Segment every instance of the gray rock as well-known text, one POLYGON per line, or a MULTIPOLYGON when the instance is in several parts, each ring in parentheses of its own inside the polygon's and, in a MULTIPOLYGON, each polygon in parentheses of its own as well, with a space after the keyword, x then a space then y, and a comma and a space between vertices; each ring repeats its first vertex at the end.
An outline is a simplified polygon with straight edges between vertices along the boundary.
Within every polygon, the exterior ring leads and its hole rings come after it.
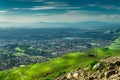
POLYGON ((79 73, 75 72, 74 74, 73 72, 73 76, 74 78, 78 78, 79 77, 79 73))
POLYGON ((108 66, 108 70, 110 70, 115 69, 116 65, 114 63, 110 63, 108 66))
POLYGON ((115 74, 116 71, 115 70, 112 70, 105 72, 105 77, 108 78, 112 75, 115 74))
POLYGON ((94 77, 91 77, 87 80, 94 80, 94 77))
POLYGON ((93 70, 99 70, 103 68, 103 64, 101 63, 96 63, 98 64, 94 65, 93 70))
POLYGON ((72 77, 72 73, 70 73, 67 75, 67 79, 71 79, 72 77))
POLYGON ((104 73, 99 73, 101 74, 97 77, 100 79, 104 77, 104 73))
POLYGON ((116 61, 115 64, 118 66, 120 66, 120 61, 116 61))

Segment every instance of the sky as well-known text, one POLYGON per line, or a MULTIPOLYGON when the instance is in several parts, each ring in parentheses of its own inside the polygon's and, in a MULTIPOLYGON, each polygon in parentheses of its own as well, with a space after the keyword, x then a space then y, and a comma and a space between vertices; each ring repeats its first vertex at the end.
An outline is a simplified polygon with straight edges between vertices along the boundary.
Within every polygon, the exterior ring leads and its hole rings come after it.
POLYGON ((63 22, 72 23, 88 21, 94 21, 111 22, 120 22, 120 0, 0 0, 0 22, 63 22))

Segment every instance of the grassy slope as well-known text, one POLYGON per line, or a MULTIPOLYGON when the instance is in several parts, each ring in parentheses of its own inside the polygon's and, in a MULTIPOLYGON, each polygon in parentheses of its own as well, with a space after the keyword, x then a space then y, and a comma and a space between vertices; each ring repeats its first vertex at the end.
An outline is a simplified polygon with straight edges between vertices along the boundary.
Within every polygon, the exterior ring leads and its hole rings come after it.
POLYGON ((62 56, 55 59, 51 60, 47 62, 41 63, 39 65, 39 63, 31 65, 29 65, 24 67, 8 70, 10 71, 4 71, 0 72, 0 80, 52 80, 57 77, 70 71, 73 69, 82 68, 88 66, 90 62, 96 59, 97 59, 97 60, 101 58, 110 56, 115 55, 120 55, 120 47, 118 50, 118 47, 113 49, 105 48, 100 49, 100 48, 89 50, 83 53, 72 53, 66 54, 62 56), (88 54, 92 54, 96 56, 97 57, 92 57, 88 56, 88 54))
POLYGON ((5 80, 5 79, 8 75, 9 79, 6 80, 21 80, 21 78, 25 79, 26 80, 31 80, 36 79, 40 78, 38 79, 43 80, 47 78, 51 79, 55 77, 58 77, 60 74, 65 73, 65 72, 70 70, 70 66, 71 67, 75 65, 79 65, 82 64, 80 65, 84 64, 84 65, 80 67, 83 67, 88 64, 92 59, 93 61, 93 59, 81 53, 69 53, 71 54, 67 54, 55 59, 49 61, 44 63, 36 64, 27 66, 20 68, 9 70, 9 73, 8 71, 4 71, 0 73, 0 78, 1 80, 5 80))
POLYGON ((119 38, 115 40, 113 44, 110 44, 112 45, 108 48, 115 49, 119 49, 120 47, 120 38, 119 38))

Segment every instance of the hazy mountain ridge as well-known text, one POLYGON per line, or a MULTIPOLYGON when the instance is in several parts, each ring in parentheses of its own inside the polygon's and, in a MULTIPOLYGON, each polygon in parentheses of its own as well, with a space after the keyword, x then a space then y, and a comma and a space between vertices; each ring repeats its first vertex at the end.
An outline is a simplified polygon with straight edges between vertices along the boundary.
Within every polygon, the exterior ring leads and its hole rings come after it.
POLYGON ((95 28, 103 26, 107 26, 105 27, 109 26, 113 26, 114 24, 114 28, 116 26, 120 26, 120 24, 118 23, 106 22, 92 21, 89 21, 85 22, 78 22, 74 23, 60 22, 54 22, 56 23, 52 22, 25 22, 27 23, 23 22, 15 22, 17 23, 13 22, 0 22, 0 28, 3 29, 9 29, 13 28, 11 29, 24 28, 29 28, 27 29, 32 28, 72 28, 70 27, 75 28, 85 28, 86 26, 86 28, 90 27, 88 28, 92 27, 93 28, 94 27, 95 28))

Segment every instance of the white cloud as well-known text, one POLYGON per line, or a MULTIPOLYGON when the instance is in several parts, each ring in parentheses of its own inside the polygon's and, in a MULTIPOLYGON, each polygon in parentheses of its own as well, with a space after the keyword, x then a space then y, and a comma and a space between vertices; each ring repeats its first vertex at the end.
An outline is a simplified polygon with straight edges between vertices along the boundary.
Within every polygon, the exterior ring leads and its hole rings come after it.
POLYGON ((44 2, 46 5, 51 6, 71 6, 67 4, 62 2, 44 2))
POLYGON ((12 8, 15 10, 19 10, 19 8, 12 8))
POLYGON ((82 7, 59 7, 55 9, 69 9, 67 10, 72 9, 80 9, 82 7))
POLYGON ((108 9, 120 10, 120 7, 119 6, 111 5, 106 5, 94 4, 88 4, 89 7, 97 7, 105 9, 107 9, 110 10, 108 9))
POLYGON ((45 0, 35 0, 32 2, 43 2, 45 0))
POLYGON ((1 10, 0 13, 5 13, 10 11, 1 10))
POLYGON ((108 15, 104 14, 94 15, 88 15, 83 13, 85 12, 79 11, 75 10, 77 11, 68 11, 67 13, 61 14, 45 14, 47 15, 43 14, 38 14, 40 13, 33 15, 35 16, 19 16, 21 15, 17 16, 0 16, 0 21, 5 22, 76 22, 91 21, 104 21, 109 22, 107 21, 112 22, 119 22, 120 20, 120 15, 108 15))
POLYGON ((38 13, 31 16, 45 16, 49 14, 46 14, 42 13, 38 13))
POLYGON ((89 7, 93 7, 99 5, 97 4, 88 4, 89 7))
POLYGON ((12 1, 16 1, 27 2, 43 2, 45 0, 14 0, 12 1))
POLYGON ((102 5, 98 7, 100 7, 106 9, 111 9, 120 10, 120 7, 112 5, 102 5))
POLYGON ((34 10, 42 10, 51 9, 55 9, 55 7, 49 6, 35 6, 32 8, 25 8, 23 9, 34 10))
POLYGON ((80 9, 82 7, 63 7, 51 6, 35 6, 32 8, 23 8, 21 9, 28 10, 45 10, 58 9, 64 9, 62 10, 66 9, 65 10, 69 9, 67 10, 72 9, 80 9))

